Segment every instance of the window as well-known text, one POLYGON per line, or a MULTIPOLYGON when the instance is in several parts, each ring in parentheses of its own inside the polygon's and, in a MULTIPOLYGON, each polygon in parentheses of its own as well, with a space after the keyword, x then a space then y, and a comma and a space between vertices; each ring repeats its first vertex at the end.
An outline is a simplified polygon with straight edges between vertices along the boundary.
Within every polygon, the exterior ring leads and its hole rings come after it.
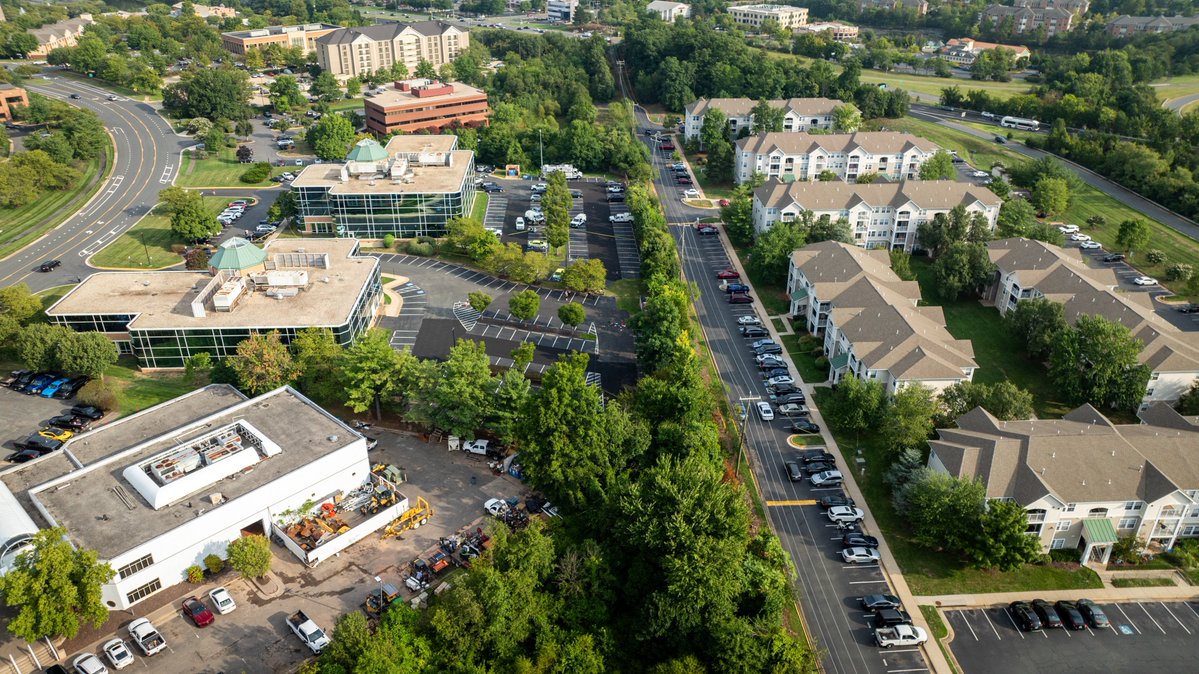
POLYGON ((1065 548, 1066 543, 1065 539, 1054 539, 1051 544, 1051 549, 1056 550, 1065 548))
POLYGON ((1191 518, 1195 518, 1199 517, 1199 506, 1191 508, 1187 516, 1187 517, 1191 518))
POLYGON ((119 579, 124 579, 154 564, 152 555, 146 555, 122 567, 118 571, 119 579))
POLYGON ((1074 512, 1076 508, 1076 504, 1074 503, 1068 503, 1064 509, 1064 512, 1074 512))
POLYGON ((1068 519, 1058 520, 1056 527, 1056 531, 1067 531, 1072 527, 1073 521, 1068 519))
POLYGON ((127 601, 132 604, 137 602, 154 593, 161 589, 162 585, 158 578, 126 594, 127 601))
POLYGON ((1088 517, 1097 518, 1106 518, 1108 515, 1108 508, 1092 508, 1088 513, 1088 517))
POLYGON ((1145 503, 1138 501, 1131 501, 1124 504, 1124 509, 1127 511, 1138 511, 1143 509, 1145 503))
POLYGON ((1184 527, 1183 527, 1179 534, 1181 536, 1186 537, 1199 536, 1199 525, 1189 525, 1184 527))
POLYGON ((1120 519, 1118 524, 1117 529, 1124 530, 1136 529, 1138 524, 1139 518, 1135 517, 1126 518, 1120 519))

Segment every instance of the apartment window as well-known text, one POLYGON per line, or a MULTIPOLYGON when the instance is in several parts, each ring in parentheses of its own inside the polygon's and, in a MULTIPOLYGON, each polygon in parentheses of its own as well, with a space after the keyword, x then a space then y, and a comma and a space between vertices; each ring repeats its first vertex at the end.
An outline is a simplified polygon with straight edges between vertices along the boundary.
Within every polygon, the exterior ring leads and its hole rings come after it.
POLYGON ((1065 539, 1054 539, 1051 544, 1051 549, 1056 550, 1060 549, 1064 549, 1066 545, 1065 539))
POLYGON ((1133 517, 1125 518, 1119 520, 1117 528, 1121 530, 1125 530, 1136 529, 1138 524, 1139 518, 1133 517))
POLYGON ((1187 516, 1187 517, 1192 518, 1199 518, 1199 506, 1191 508, 1187 516))
POLYGON ((1068 519, 1058 520, 1056 527, 1056 531, 1066 531, 1072 528, 1073 521, 1068 519))
POLYGON ((127 602, 131 604, 135 603, 156 592, 162 588, 162 584, 158 578, 126 594, 127 602))
POLYGON ((1108 508, 1092 508, 1088 513, 1088 517, 1097 518, 1106 518, 1108 515, 1108 508))
POLYGON ((1076 508, 1076 504, 1074 503, 1068 503, 1064 509, 1064 512, 1074 512, 1076 508))
POLYGON ((1187 537, 1199 536, 1199 525, 1189 525, 1182 528, 1179 534, 1180 536, 1187 537))
POLYGON ((154 564, 152 556, 148 554, 122 567, 118 571, 119 579, 124 579, 154 564))
POLYGON ((1139 511, 1143 509, 1145 503, 1138 501, 1131 501, 1124 504, 1124 509, 1127 511, 1139 511))

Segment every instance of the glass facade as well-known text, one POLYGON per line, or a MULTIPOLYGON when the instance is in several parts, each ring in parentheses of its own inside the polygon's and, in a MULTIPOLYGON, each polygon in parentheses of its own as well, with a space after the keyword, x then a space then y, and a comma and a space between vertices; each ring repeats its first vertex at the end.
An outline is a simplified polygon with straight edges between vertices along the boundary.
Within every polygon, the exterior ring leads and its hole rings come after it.
POLYGON ((445 224, 450 219, 469 216, 475 195, 473 161, 459 191, 448 193, 371 193, 331 194, 331 186, 303 186, 294 188, 299 215, 312 233, 364 239, 378 239, 390 233, 398 238, 413 238, 419 236, 442 236, 446 234, 445 224), (313 216, 332 218, 332 222, 306 221, 313 216))

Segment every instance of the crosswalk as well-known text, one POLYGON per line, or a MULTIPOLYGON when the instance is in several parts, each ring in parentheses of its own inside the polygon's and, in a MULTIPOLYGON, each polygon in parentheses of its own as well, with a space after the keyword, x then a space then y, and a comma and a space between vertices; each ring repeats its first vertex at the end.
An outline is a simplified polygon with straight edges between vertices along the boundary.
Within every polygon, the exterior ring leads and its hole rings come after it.
POLYGON ((498 228, 502 231, 504 227, 509 198, 503 193, 492 193, 490 197, 484 219, 484 226, 487 228, 498 228))
MULTIPOLYGON (((567 248, 567 264, 576 260, 584 260, 589 259, 587 229, 587 222, 582 227, 569 229, 569 236, 567 248)), ((583 213, 583 198, 574 198, 570 212, 571 218, 583 213)))
POLYGON ((428 307, 428 302, 423 289, 410 282, 396 288, 396 292, 402 297, 403 304, 396 320, 390 341, 392 347, 397 349, 410 348, 414 346, 428 307))
MULTIPOLYGON (((612 225, 614 236, 617 256, 621 278, 640 278, 640 262, 639 251, 632 222, 614 222, 612 225)), ((628 206, 624 203, 610 203, 609 208, 611 215, 615 215, 629 212, 628 206)))

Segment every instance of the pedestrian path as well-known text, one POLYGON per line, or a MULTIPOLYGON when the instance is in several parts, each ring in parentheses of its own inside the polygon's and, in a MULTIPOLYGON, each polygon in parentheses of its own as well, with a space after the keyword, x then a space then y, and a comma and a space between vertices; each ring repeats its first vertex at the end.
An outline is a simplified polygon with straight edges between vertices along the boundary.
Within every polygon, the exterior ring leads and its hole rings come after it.
POLYGON ((1189 586, 1123 588, 1079 589, 1052 591, 1030 591, 924 596, 915 596, 917 604, 937 605, 943 608, 960 607, 981 607, 1006 604, 1018 600, 1027 600, 1034 597, 1053 602, 1060 600, 1076 600, 1080 597, 1085 597, 1097 602, 1185 600, 1199 598, 1199 587, 1189 586))

